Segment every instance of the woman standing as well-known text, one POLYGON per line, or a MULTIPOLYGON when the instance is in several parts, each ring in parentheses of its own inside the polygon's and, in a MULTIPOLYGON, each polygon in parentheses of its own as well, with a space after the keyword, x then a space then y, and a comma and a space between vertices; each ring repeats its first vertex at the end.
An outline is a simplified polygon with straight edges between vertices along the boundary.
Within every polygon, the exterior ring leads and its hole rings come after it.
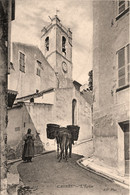
POLYGON ((27 162, 31 162, 32 161, 32 157, 34 157, 34 137, 31 133, 31 129, 28 129, 27 134, 26 133, 23 139, 25 141, 23 150, 22 159, 23 161, 27 162))

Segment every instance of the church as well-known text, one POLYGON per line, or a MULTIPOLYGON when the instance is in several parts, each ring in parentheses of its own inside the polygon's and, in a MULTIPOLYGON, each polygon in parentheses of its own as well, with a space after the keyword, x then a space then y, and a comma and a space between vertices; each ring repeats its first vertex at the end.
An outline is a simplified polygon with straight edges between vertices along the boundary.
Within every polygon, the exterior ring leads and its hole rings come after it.
MULTIPOLYGON (((52 19, 50 24, 41 30, 41 49, 33 45, 16 42, 12 43, 12 61, 10 64, 10 68, 8 78, 8 89, 13 92, 17 93, 13 106, 8 106, 8 125, 7 129, 8 135, 8 146, 10 151, 13 151, 13 155, 9 154, 8 159, 21 157, 22 139, 23 135, 26 133, 28 128, 31 128, 36 138, 35 145, 35 153, 39 153, 45 150, 51 150, 56 149, 56 142, 47 138, 46 127, 48 123, 53 123, 65 127, 68 125, 78 125, 80 128, 78 141, 74 144, 76 152, 81 154, 86 153, 86 140, 92 140, 92 118, 91 114, 92 104, 92 94, 88 91, 81 92, 80 89, 81 85, 78 81, 73 81, 72 76, 73 69, 72 56, 72 33, 70 29, 63 26, 57 15, 55 15, 52 19), (80 149, 77 148, 80 144, 80 149), (81 150, 81 144, 83 145, 81 150)), ((92 144, 90 144, 90 149, 92 152, 92 144)))

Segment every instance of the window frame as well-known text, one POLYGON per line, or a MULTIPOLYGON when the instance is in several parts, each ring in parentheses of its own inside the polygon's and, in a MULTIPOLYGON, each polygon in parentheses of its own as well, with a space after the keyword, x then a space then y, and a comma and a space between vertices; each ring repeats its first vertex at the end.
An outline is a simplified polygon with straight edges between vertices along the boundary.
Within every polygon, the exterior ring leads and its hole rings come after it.
POLYGON ((117 56, 117 90, 115 91, 118 91, 122 89, 124 89, 128 87, 129 87, 130 83, 130 81, 128 79, 128 66, 130 66, 130 61, 128 64, 128 52, 127 47, 130 47, 130 43, 127 44, 123 47, 122 47, 116 52, 117 56), (120 70, 124 67, 125 69, 125 75, 124 73, 125 80, 125 84, 123 85, 119 85, 119 70, 120 70), (119 61, 119 56, 118 56, 120 51, 122 51, 120 50, 124 49, 124 66, 121 67, 119 67, 119 62, 118 59, 119 61))
POLYGON ((36 75, 40 77, 41 75, 41 69, 37 67, 36 70, 36 75))
POLYGON ((130 67, 130 44, 129 42, 126 46, 126 54, 127 68, 127 82, 130 83, 130 80, 128 79, 130 79, 128 75, 129 73, 130 75, 130 68, 127 67, 130 67), (129 47, 129 51, 128 49, 129 47))
POLYGON ((122 0, 120 1, 120 0, 118 1, 118 14, 120 14, 125 11, 126 8, 126 1, 125 0, 122 1, 122 0), (120 8, 122 8, 124 6, 124 9, 122 11, 120 11, 120 8), (123 2, 122 4, 121 2, 123 2), (121 4, 120 3, 121 3, 121 4))
POLYGON ((41 71, 42 67, 41 69, 42 65, 42 62, 40 60, 36 60, 36 75, 40 77, 41 75, 41 71))
POLYGON ((125 6, 124 11, 123 9, 120 13, 119 10, 119 9, 123 4, 119 5, 119 2, 122 2, 119 0, 117 0, 117 13, 116 20, 117 20, 124 15, 125 15, 125 12, 126 14, 129 10, 130 4, 128 0, 124 0, 124 3, 125 6))
POLYGON ((24 52, 20 50, 18 52, 19 57, 18 58, 19 70, 24 73, 25 73, 26 61, 26 56, 24 52), (21 58, 20 57, 21 55, 19 54, 23 54, 24 56, 24 65, 21 65, 20 60, 21 58))
POLYGON ((48 51, 49 51, 50 47, 49 49, 50 46, 50 42, 49 44, 50 40, 48 35, 45 39, 45 50, 48 51))

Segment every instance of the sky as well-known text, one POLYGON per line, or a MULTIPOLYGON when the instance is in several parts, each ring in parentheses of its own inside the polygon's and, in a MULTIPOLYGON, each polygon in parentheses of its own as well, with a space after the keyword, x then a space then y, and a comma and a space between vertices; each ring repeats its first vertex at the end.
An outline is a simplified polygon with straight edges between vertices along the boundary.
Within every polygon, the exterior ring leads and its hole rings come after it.
POLYGON ((49 15, 52 19, 56 14, 56 9, 60 11, 57 14, 63 25, 64 26, 71 29, 72 33, 72 38, 73 44, 72 51, 73 73, 73 79, 83 84, 88 81, 88 73, 92 68, 92 43, 93 25, 92 0, 82 0, 16 0, 15 20, 12 23, 12 30, 11 41, 14 42, 14 41, 19 42, 36 45, 40 48, 41 29, 45 26, 49 25, 51 21, 50 20, 49 15))

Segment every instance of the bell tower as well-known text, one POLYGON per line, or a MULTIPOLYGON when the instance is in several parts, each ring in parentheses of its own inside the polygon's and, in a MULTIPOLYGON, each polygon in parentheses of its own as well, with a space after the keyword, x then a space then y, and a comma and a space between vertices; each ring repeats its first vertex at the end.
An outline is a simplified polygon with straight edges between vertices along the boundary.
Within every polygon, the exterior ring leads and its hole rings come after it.
POLYGON ((66 28, 61 24, 60 20, 56 14, 51 20, 51 22, 49 26, 43 28, 41 32, 42 32, 41 41, 41 45, 42 51, 47 60, 54 70, 56 74, 59 81, 59 88, 64 88, 71 87, 72 85, 72 68, 73 70, 72 61, 72 34, 71 30, 66 28))

